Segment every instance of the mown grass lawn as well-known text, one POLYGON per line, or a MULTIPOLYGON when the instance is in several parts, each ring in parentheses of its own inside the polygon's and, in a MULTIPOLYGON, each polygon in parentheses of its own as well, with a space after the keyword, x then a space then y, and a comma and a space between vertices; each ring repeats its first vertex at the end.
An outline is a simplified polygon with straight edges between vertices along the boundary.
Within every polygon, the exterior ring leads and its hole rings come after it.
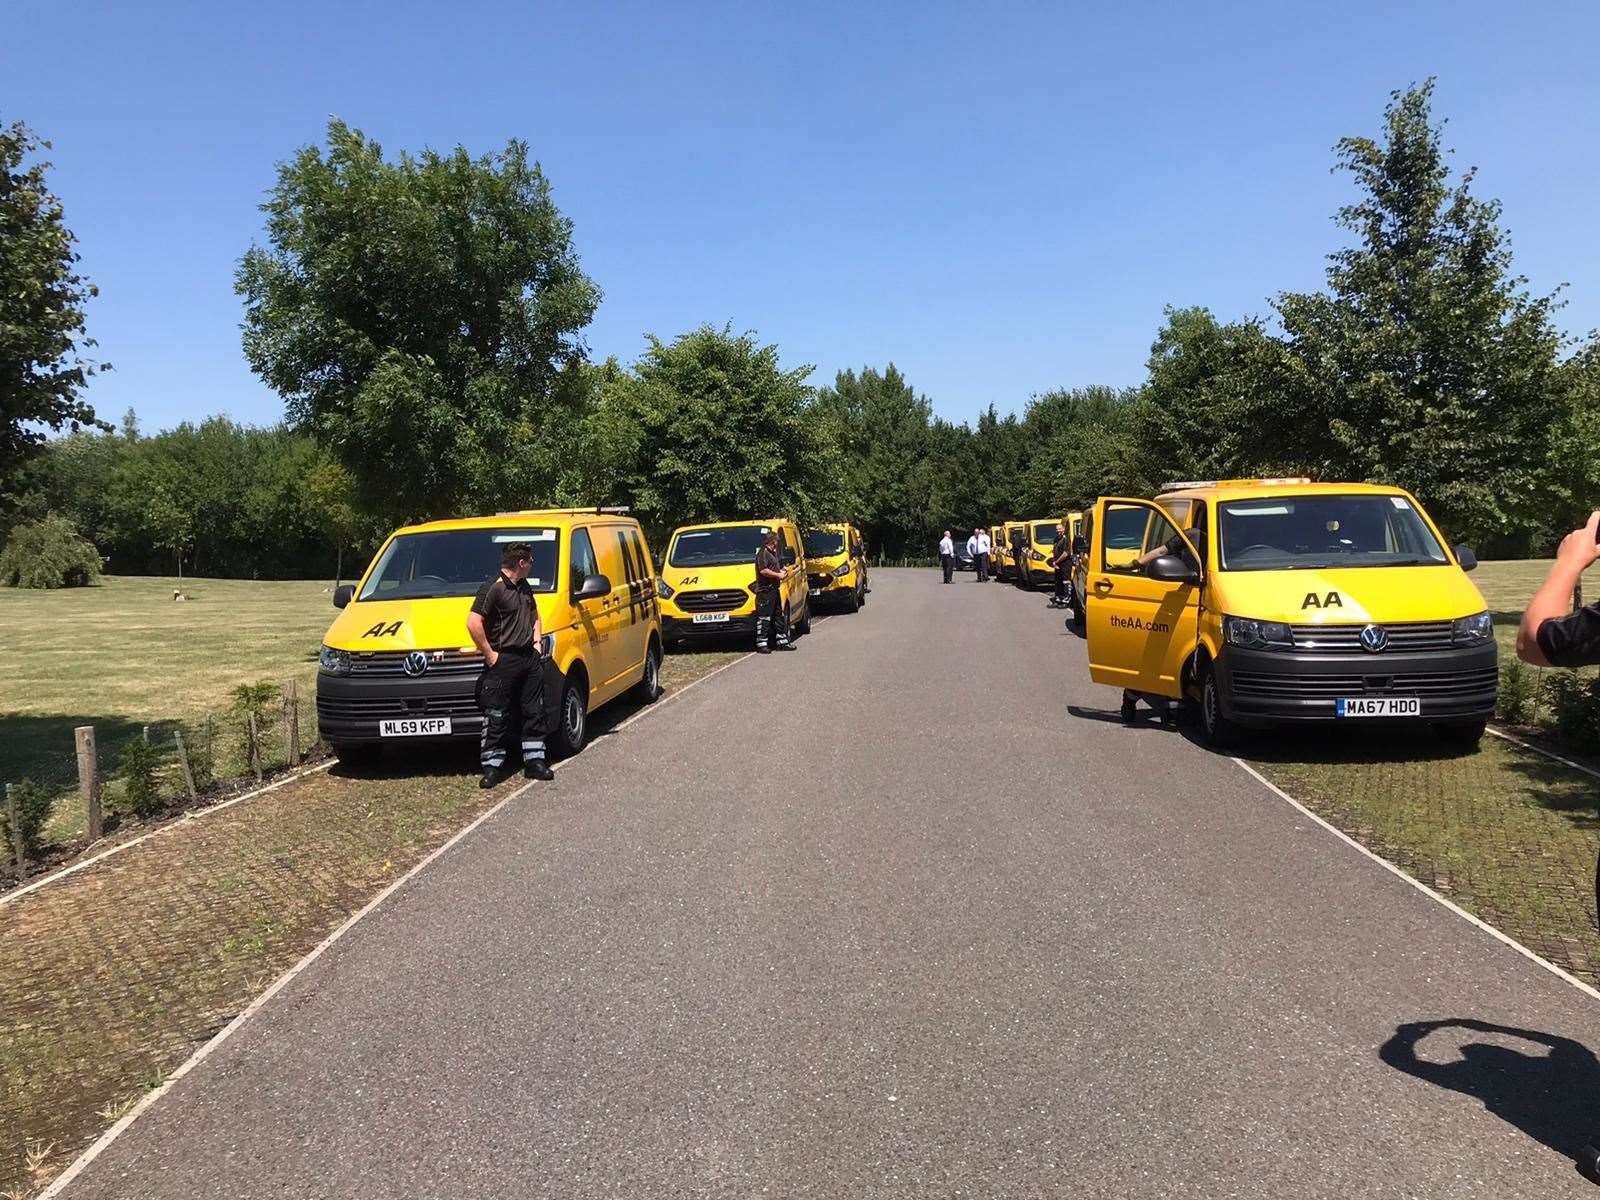
MULTIPOLYGON (((94 724, 102 770, 110 771, 124 743, 151 725, 168 745, 174 723, 198 724, 208 715, 217 716, 231 750, 238 736, 224 716, 238 684, 294 679, 298 685, 303 746, 310 746, 316 737, 314 693, 318 648, 334 613, 328 581, 260 581, 192 579, 182 581, 183 602, 174 602, 175 577, 109 577, 93 588, 42 591, 0 588, 0 774, 0 782, 30 778, 61 794, 48 832, 49 840, 70 839, 82 831, 82 812, 72 791, 76 777, 73 727, 94 724)), ((663 671, 664 686, 677 686, 733 654, 730 648, 670 657, 663 671)))

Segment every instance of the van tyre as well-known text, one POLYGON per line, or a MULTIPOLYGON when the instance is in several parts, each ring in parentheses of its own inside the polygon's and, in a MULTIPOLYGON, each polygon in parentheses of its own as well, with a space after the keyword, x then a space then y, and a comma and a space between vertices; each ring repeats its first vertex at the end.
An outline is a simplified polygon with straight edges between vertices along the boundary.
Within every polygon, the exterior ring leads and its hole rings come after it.
POLYGON ((585 680, 581 676, 569 675, 563 685, 559 717, 559 725, 556 736, 563 753, 569 757, 580 753, 587 741, 587 688, 585 680))
POLYGON ((861 605, 862 601, 859 589, 852 589, 843 603, 844 612, 853 613, 858 611, 861 605))
POLYGON ((1240 727, 1223 714, 1216 671, 1208 663, 1203 670, 1200 704, 1200 724, 1204 742, 1210 748, 1220 750, 1233 746, 1239 739, 1240 727))
POLYGON ((661 649, 653 639, 647 651, 642 678, 632 689, 632 697, 638 704, 647 705, 655 703, 662 694, 660 670, 662 657, 661 649))
POLYGON ((801 616, 794 624, 794 631, 797 636, 807 636, 811 631, 811 614, 808 600, 801 612, 801 616))
POLYGON ((1439 722, 1434 725, 1434 733, 1446 744, 1464 749, 1475 749, 1479 744, 1487 728, 1487 718, 1480 718, 1469 720, 1439 722))

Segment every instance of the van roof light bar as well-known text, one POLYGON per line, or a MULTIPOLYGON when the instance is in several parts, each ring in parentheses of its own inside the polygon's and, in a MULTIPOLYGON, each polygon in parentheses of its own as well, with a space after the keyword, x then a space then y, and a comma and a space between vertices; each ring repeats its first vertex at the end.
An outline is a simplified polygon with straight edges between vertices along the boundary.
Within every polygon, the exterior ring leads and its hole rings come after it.
POLYGON ((533 514, 561 514, 584 515, 590 514, 603 515, 627 515, 631 513, 631 506, 560 507, 501 511, 495 516, 521 516, 533 514))
POLYGON ((1263 486, 1308 485, 1314 481, 1307 477, 1253 477, 1233 479, 1211 480, 1170 481, 1160 486, 1162 491, 1184 490, 1208 487, 1263 486))

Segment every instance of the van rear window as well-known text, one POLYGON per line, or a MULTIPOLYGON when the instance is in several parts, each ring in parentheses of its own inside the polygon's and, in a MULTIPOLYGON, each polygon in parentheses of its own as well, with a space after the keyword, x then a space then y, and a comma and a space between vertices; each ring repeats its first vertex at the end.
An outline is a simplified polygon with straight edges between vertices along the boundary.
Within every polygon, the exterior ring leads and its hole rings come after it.
POLYGON ((554 592, 559 558, 559 542, 555 528, 484 528, 476 529, 410 533, 397 536, 388 544, 363 586, 357 600, 418 599, 475 596, 477 589, 499 571, 504 547, 515 542, 528 542, 532 553, 532 565, 528 581, 534 592, 554 592))
POLYGON ((1320 569, 1448 564, 1449 558, 1420 512, 1404 496, 1363 494, 1268 497, 1222 503, 1219 507, 1219 534, 1220 568, 1228 571, 1320 569))

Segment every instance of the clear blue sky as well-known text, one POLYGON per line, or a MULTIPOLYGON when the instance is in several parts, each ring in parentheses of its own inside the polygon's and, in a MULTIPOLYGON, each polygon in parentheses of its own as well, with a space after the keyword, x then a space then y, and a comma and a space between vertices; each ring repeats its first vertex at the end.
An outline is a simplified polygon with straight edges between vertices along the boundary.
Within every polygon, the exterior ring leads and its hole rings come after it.
POLYGON ((52 176, 101 297, 90 307, 90 330, 117 371, 94 381, 88 396, 108 418, 133 405, 147 430, 222 410, 250 423, 278 420, 282 404, 250 374, 240 355, 233 264, 262 229, 258 205, 279 161, 321 136, 335 113, 393 150, 461 144, 478 153, 527 139, 575 228, 584 266, 606 295, 588 338, 594 356, 637 357, 647 330, 667 337, 706 321, 754 330, 825 383, 838 368, 896 361, 942 414, 963 421, 991 401, 1008 410, 1052 386, 1137 382, 1164 304, 1206 304, 1224 318, 1265 312, 1272 293, 1318 286, 1325 256, 1342 237, 1329 220, 1350 187, 1330 172, 1332 142, 1345 133, 1376 133, 1389 91, 1433 74, 1457 166, 1478 166, 1478 194, 1501 198, 1520 267, 1536 291, 1570 283, 1561 321, 1574 334, 1600 326, 1600 91, 1594 79, 1600 4, 1463 2, 1296 4, 672 4, 150 3, 16 5, 8 10, 0 53, 0 120, 22 119, 54 143, 52 176))

